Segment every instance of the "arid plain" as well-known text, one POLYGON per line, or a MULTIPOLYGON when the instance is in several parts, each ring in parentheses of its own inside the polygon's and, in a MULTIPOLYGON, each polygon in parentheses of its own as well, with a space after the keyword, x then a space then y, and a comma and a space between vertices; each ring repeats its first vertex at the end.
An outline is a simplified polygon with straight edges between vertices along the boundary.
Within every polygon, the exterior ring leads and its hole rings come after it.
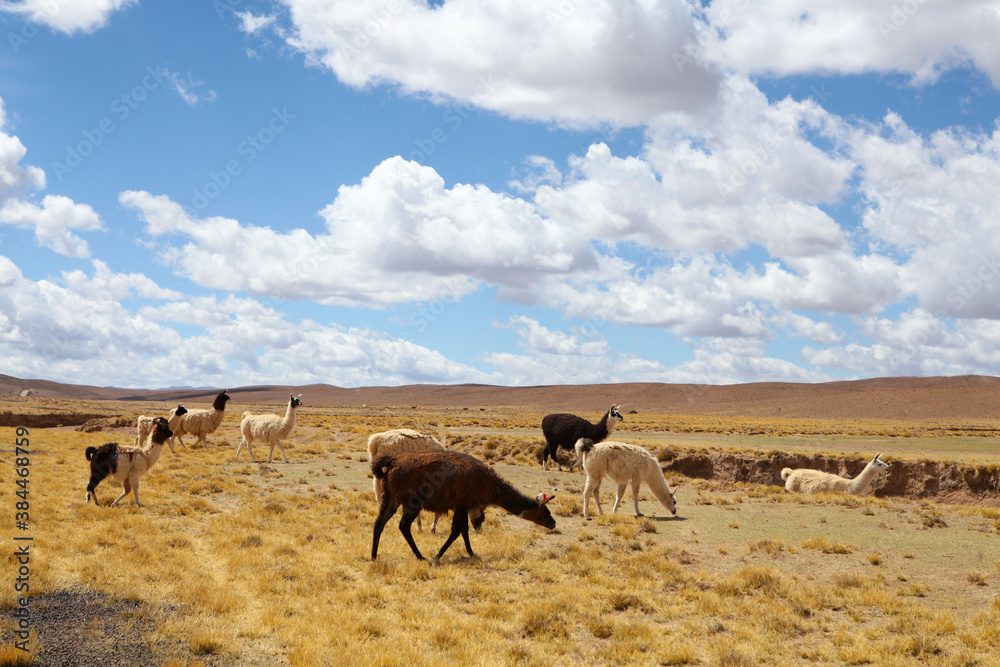
MULTIPOLYGON (((116 509, 105 506, 121 492, 110 478, 97 488, 102 507, 83 503, 89 469, 82 451, 109 440, 131 443, 136 415, 164 415, 176 404, 205 409, 220 388, 150 392, 70 386, 0 377, 0 436, 14 472, 16 427, 28 430, 30 526, 23 532, 15 526, 16 476, 12 471, 2 493, 6 535, 31 535, 30 610, 36 641, 29 656, 14 648, 17 562, 8 556, 1 664, 130 664, 206 665, 673 664, 710 665, 873 664, 1000 665, 1000 381, 996 378, 900 378, 817 385, 767 384, 720 387, 643 384, 513 388, 469 386, 342 389, 326 386, 233 388, 225 420, 204 446, 169 449, 142 481, 141 509, 128 497, 116 509), (556 529, 549 532, 492 507, 472 542, 480 558, 468 558, 458 542, 438 564, 416 561, 392 520, 385 530, 377 563, 368 559, 376 507, 364 444, 371 433, 397 427, 414 427, 484 460, 526 493, 555 490, 556 529), (657 456, 671 485, 677 485, 678 515, 672 518, 644 488, 637 519, 627 498, 617 515, 583 521, 581 473, 541 469, 541 418, 550 411, 571 411, 596 422, 612 403, 621 404, 625 420, 611 438, 643 445, 657 456), (789 494, 776 482, 777 468, 789 461, 811 462, 852 477, 877 450, 894 466, 864 496, 789 494), (286 443, 290 464, 234 461, 242 411, 282 413, 290 391, 303 394, 296 427, 286 443)), ((423 552, 433 554, 448 533, 429 534, 427 523, 415 539, 423 552)), ((606 480, 601 499, 607 513, 614 499, 614 484, 606 480)), ((266 461, 267 448, 255 444, 255 456, 266 461)))

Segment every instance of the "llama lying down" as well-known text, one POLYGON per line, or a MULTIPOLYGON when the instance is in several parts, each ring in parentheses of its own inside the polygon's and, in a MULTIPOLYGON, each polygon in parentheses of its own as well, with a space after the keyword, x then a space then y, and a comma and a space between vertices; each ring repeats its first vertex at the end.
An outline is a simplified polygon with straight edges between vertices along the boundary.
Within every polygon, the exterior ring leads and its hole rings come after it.
POLYGON ((852 480, 831 473, 810 469, 797 469, 783 468, 780 475, 785 482, 786 491, 811 494, 837 491, 852 494, 862 494, 868 489, 876 473, 883 470, 888 472, 892 466, 880 459, 881 453, 877 453, 860 474, 852 480))

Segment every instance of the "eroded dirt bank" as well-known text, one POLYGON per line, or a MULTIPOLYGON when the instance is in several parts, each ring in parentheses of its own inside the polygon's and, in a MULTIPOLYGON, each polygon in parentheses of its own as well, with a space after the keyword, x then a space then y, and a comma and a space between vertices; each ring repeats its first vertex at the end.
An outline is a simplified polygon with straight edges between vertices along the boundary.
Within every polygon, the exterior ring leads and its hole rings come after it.
MULTIPOLYGON (((931 500, 935 502, 971 504, 1000 507, 1000 466, 970 466, 953 463, 921 462, 890 460, 892 467, 891 472, 876 475, 868 493, 880 497, 891 496, 931 500)), ((722 453, 706 454, 682 454, 664 463, 664 470, 696 478, 776 485, 783 485, 780 475, 782 468, 810 468, 833 473, 849 478, 855 478, 868 463, 867 459, 775 453, 764 454, 722 453)))
POLYGON ((0 427, 50 428, 60 427, 79 426, 91 420, 104 417, 104 415, 89 413, 56 413, 26 414, 7 412, 0 412, 0 427))

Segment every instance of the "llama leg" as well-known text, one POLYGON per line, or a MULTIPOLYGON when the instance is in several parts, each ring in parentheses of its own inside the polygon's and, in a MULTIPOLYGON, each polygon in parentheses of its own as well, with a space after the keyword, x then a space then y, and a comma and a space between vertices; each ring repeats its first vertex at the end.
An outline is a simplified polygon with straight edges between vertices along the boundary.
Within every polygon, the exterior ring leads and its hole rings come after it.
POLYGON ((598 477, 593 485, 593 498, 598 510, 599 514, 603 516, 603 509, 601 506, 599 498, 600 489, 603 477, 598 477))
POLYGON ((550 454, 550 443, 546 441, 546 444, 543 450, 543 470, 548 470, 547 465, 550 454))
POLYGON ((176 453, 175 452, 173 444, 173 438, 169 438, 167 441, 168 446, 169 446, 172 453, 176 453))
POLYGON ((135 502, 138 507, 142 507, 141 503, 139 499, 138 491, 139 485, 139 478, 137 475, 132 482, 132 490, 135 502))
POLYGON ((636 517, 640 517, 644 516, 639 509, 638 498, 640 483, 639 479, 633 479, 631 484, 635 513, 636 517))
POLYGON ((414 541, 412 535, 411 526, 421 510, 419 507, 414 510, 404 505, 402 516, 399 524, 399 528, 410 547, 419 560, 425 560, 414 541))
POLYGON ((96 497, 96 487, 105 477, 95 472, 91 476, 87 489, 86 500, 85 502, 89 502, 92 496, 94 501, 95 505, 99 506, 99 503, 96 497))
POLYGON ((623 483, 619 483, 617 489, 617 494, 614 506, 613 507, 613 513, 616 513, 620 505, 622 499, 626 490, 627 482, 623 483))
POLYGON ((123 492, 116 500, 112 502, 111 507, 116 506, 118 502, 128 494, 131 490, 129 479, 127 478, 122 482, 123 486, 123 492))
POLYGON ((392 502, 387 499, 383 498, 380 507, 379 513, 376 519, 373 530, 373 537, 371 553, 372 560, 376 560, 378 547, 381 535, 385 525, 398 508, 398 504, 392 502))
MULTIPOLYGON (((280 447, 283 458, 285 463, 289 463, 289 462, 285 453, 285 449, 283 445, 280 441, 276 441, 276 444, 280 447)), ((273 452, 274 446, 273 444, 271 447, 272 452, 273 452)))
POLYGON ((460 512, 462 519, 462 528, 461 532, 467 552, 471 557, 478 558, 472 550, 469 535, 469 521, 468 516, 469 510, 465 507, 459 507, 454 511, 460 512))
POLYGON ((468 535, 468 511, 466 507, 462 505, 455 506, 451 531, 448 538, 435 557, 438 561, 458 536, 462 534, 468 554, 474 557, 475 555, 472 550, 468 535))
POLYGON ((234 457, 233 462, 237 462, 240 453, 246 444, 246 438, 247 437, 243 436, 240 443, 239 443, 237 451, 234 457))
POLYGON ((482 507, 478 507, 470 510, 469 513, 469 517, 470 523, 475 530, 479 531, 485 518, 484 512, 482 507))

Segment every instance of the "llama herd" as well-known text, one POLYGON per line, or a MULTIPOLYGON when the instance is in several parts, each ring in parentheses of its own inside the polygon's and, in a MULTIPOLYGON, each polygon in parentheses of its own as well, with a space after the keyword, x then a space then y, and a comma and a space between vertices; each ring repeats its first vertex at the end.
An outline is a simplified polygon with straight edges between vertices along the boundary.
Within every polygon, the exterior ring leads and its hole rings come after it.
MULTIPOLYGON (((497 506, 518 517, 552 530, 557 525, 547 506, 555 494, 541 493, 532 498, 519 491, 487 464, 466 453, 449 450, 437 438, 406 428, 375 433, 368 438, 367 447, 378 511, 373 530, 371 558, 376 560, 380 538, 386 523, 402 507, 399 530, 417 558, 424 559, 412 538, 411 527, 415 521, 421 530, 420 515, 424 509, 434 514, 431 532, 435 531, 439 518, 453 511, 451 532, 434 559, 439 559, 460 535, 470 556, 474 556, 469 537, 469 525, 478 530, 488 506, 497 506)), ((562 470, 557 454, 560 448, 576 453, 569 470, 575 467, 585 473, 583 516, 589 522, 591 498, 602 515, 599 493, 605 475, 618 485, 612 512, 617 511, 629 485, 636 516, 642 516, 638 502, 639 487, 644 483, 668 512, 677 515, 676 490, 670 488, 654 455, 638 445, 606 440, 623 420, 619 405, 613 405, 596 424, 569 413, 549 414, 541 422, 545 443, 542 455, 542 469, 547 470, 550 456, 562 470)), ((173 451, 175 438, 183 447, 183 435, 196 436, 196 444, 206 444, 208 435, 220 428, 230 396, 226 390, 218 394, 211 409, 189 410, 179 404, 165 417, 138 416, 136 441, 130 448, 111 442, 98 447, 87 447, 85 453, 91 469, 86 498, 98 504, 95 489, 109 475, 122 484, 123 492, 111 505, 116 506, 130 491, 139 507, 139 479, 157 463, 165 444, 173 451)), ((831 492, 865 493, 877 473, 891 469, 878 453, 854 480, 817 470, 783 468, 780 475, 788 492, 814 493, 831 492)), ((253 440, 269 444, 271 463, 275 447, 279 447, 285 463, 289 463, 282 440, 287 439, 295 425, 297 409, 303 404, 299 396, 290 395, 285 415, 243 413, 240 427, 242 438, 233 461, 245 447, 254 463, 253 440)))
MULTIPOLYGON (((116 505, 131 489, 137 506, 141 506, 138 496, 138 480, 159 460, 164 444, 168 445, 173 453, 175 439, 184 447, 183 436, 188 434, 197 438, 195 444, 207 445, 207 436, 219 428, 224 418, 226 405, 231 398, 226 389, 216 396, 210 409, 188 410, 180 404, 171 410, 167 418, 141 415, 137 417, 137 433, 133 446, 125 447, 113 442, 106 443, 99 448, 87 447, 85 451, 86 459, 90 461, 91 473, 86 496, 86 503, 92 499, 98 504, 95 489, 102 480, 111 475, 123 485, 123 493, 111 505, 116 505)), ((275 446, 280 446, 284 462, 289 463, 281 440, 287 438, 294 427, 296 408, 303 404, 299 397, 290 395, 286 415, 243 413, 241 423, 242 440, 237 450, 235 461, 243 447, 246 447, 252 461, 256 462, 251 447, 255 438, 271 445, 268 462, 272 462, 275 446)))

